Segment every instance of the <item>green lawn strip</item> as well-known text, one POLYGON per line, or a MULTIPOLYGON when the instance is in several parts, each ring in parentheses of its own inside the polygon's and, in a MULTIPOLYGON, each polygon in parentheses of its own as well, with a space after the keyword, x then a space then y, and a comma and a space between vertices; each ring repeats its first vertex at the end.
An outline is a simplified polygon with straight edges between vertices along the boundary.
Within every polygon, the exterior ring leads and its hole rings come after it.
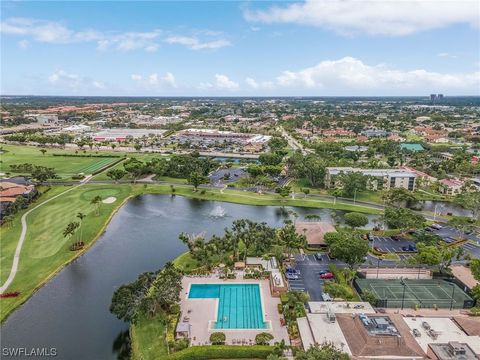
MULTIPOLYGON (((62 179, 70 178, 71 176, 92 168, 95 168, 99 162, 108 161, 108 162, 115 161, 116 158, 86 157, 74 156, 55 156, 52 154, 59 154, 74 155, 76 150, 71 150, 53 149, 47 148, 47 152, 43 155, 38 147, 0 144, 4 151, 1 156, 0 168, 0 172, 9 173, 12 175, 22 175, 11 171, 10 165, 17 164, 29 163, 40 166, 52 167, 62 179)), ((87 154, 93 154, 93 151, 87 151, 87 154)), ((106 155, 112 155, 109 153, 104 153, 106 155)), ((98 153, 97 155, 101 155, 102 153, 98 153)))
POLYGON ((188 251, 183 253, 173 260, 173 264, 179 269, 183 271, 190 271, 195 268, 199 267, 199 265, 197 261, 193 259, 192 258, 190 252, 189 253, 188 251))
MULTIPOLYGON (((231 190, 226 190, 222 193, 216 189, 207 189, 202 195, 202 189, 194 192, 192 186, 175 186, 175 194, 189 197, 193 197, 206 200, 211 200, 220 201, 250 205, 292 206, 319 208, 327 208, 350 211, 354 211, 372 214, 381 214, 382 210, 357 205, 345 204, 338 201, 335 205, 332 202, 315 199, 306 198, 298 198, 294 199, 288 198, 283 199, 279 195, 267 194, 257 194, 248 192, 231 190)), ((146 193, 171 193, 170 186, 166 185, 149 184, 146 193)))
POLYGON ((161 356, 167 355, 167 346, 165 336, 165 327, 162 316, 157 316, 153 318, 147 318, 143 316, 130 326, 131 347, 132 351, 131 358, 134 360, 153 360, 157 359, 161 356))
POLYGON ((258 346, 260 345, 248 346, 222 345, 212 345, 210 346, 194 346, 170 355, 157 357, 160 360, 198 360, 221 359, 265 359, 273 351, 274 347, 270 346, 258 346))
MULTIPOLYGON (((20 291, 20 296, 13 298, 7 298, 1 299, 0 316, 2 320, 14 309, 29 298, 34 291, 45 283, 51 278, 63 267, 89 248, 104 230, 115 209, 119 208, 122 202, 130 195, 130 185, 111 186, 99 185, 95 186, 83 185, 53 200, 48 204, 32 212, 27 218, 27 235, 21 252, 19 266, 16 276, 7 291, 20 291), (82 224, 83 240, 86 245, 82 251, 74 252, 68 250, 72 240, 64 238, 62 233, 67 224, 71 221, 78 221, 76 215, 79 211, 87 215, 82 224), (95 195, 99 195, 103 198, 114 196, 118 199, 112 204, 100 204, 100 215, 96 217, 94 207, 89 202, 95 195)), ((6 236, 9 240, 4 242, 2 236, 1 250, 3 258, 4 250, 12 256, 18 240, 18 230, 11 228, 12 236, 7 229, 6 236)), ((2 277, 6 278, 8 273, 4 275, 2 270, 2 277)))

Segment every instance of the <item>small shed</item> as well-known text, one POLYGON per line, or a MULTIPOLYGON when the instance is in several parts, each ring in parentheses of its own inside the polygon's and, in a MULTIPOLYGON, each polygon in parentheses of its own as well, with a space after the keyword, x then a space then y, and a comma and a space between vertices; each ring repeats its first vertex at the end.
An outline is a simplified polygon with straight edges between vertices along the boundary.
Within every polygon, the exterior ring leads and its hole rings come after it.
POLYGON ((239 261, 234 263, 234 268, 238 270, 242 270, 245 269, 245 262, 239 261))
POLYGON ((191 330, 191 324, 187 322, 180 322, 177 324, 176 331, 176 338, 190 338, 191 330))

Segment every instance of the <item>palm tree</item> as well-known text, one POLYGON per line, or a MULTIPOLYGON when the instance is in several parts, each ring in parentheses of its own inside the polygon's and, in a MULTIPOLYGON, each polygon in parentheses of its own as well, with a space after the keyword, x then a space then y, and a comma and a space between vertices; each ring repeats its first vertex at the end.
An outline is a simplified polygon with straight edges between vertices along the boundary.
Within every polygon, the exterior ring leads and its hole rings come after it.
POLYGON ((76 230, 79 226, 79 223, 77 222, 70 222, 64 230, 63 232, 63 236, 66 238, 71 237, 73 236, 76 230))
POLYGON ((86 216, 86 215, 80 212, 79 212, 76 217, 81 220, 80 221, 78 228, 79 226, 80 230, 80 237, 79 242, 82 242, 82 237, 83 239, 82 233, 81 222, 82 224, 83 220, 86 216))
POLYGON ((95 212, 98 217, 99 214, 99 207, 102 200, 102 198, 98 195, 92 199, 90 203, 95 206, 95 212))

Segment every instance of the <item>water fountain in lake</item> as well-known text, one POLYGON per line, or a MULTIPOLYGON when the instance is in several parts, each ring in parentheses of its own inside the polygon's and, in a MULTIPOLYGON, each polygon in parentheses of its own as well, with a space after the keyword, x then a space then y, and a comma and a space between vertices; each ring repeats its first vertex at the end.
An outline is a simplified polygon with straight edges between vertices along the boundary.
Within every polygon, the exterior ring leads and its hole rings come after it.
POLYGON ((222 218, 226 216, 227 215, 225 210, 222 206, 218 205, 211 211, 210 210, 209 216, 213 218, 222 218))

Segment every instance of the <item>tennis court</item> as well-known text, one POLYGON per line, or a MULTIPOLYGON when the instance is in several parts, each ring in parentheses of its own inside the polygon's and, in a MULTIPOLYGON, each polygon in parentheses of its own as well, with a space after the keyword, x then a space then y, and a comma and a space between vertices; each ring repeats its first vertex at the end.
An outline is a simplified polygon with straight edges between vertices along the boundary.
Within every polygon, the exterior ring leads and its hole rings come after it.
POLYGON ((416 306, 423 308, 431 308, 435 307, 442 308, 468 308, 473 306, 473 299, 454 283, 441 279, 403 279, 403 284, 401 279, 355 279, 357 290, 361 293, 367 290, 373 294, 379 299, 378 306, 392 308, 398 308, 402 306, 403 299, 403 306, 407 308, 412 308, 416 306))

